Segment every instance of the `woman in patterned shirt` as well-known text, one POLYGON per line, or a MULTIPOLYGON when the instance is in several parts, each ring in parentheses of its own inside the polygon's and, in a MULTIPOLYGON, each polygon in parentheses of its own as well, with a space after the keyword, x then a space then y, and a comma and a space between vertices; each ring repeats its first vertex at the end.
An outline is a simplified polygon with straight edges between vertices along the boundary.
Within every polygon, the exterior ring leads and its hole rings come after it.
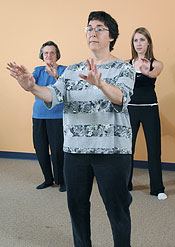
MULTIPOLYGON (((48 108, 52 109, 54 105, 64 102, 64 115, 63 119, 64 131, 64 148, 65 156, 64 173, 67 192, 68 207, 70 212, 72 224, 74 240, 74 246, 79 247, 88 247, 92 246, 91 240, 90 221, 90 198, 94 176, 98 185, 99 191, 105 205, 111 226, 112 230, 115 247, 130 247, 131 221, 129 208, 132 198, 128 190, 128 183, 131 166, 131 149, 132 139, 131 129, 127 106, 133 91, 135 76, 135 71, 132 65, 121 60, 112 55, 111 52, 118 36, 118 24, 110 15, 102 11, 90 12, 86 29, 86 34, 87 44, 91 52, 91 58, 79 63, 68 66, 63 74, 54 85, 46 87, 38 87, 32 79, 27 69, 23 66, 19 66, 14 63, 9 63, 8 68, 13 76, 25 90, 29 91, 36 96, 44 100, 48 108)), ((51 65, 47 72, 54 74, 54 69, 51 65)))

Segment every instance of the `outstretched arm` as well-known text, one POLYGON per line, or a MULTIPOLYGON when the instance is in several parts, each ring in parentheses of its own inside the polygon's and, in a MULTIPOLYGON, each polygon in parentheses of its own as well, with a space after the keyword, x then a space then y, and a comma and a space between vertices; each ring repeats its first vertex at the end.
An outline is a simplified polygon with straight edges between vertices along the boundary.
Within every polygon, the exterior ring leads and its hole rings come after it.
POLYGON ((98 74, 97 66, 94 62, 93 57, 90 62, 90 60, 87 60, 88 70, 88 75, 79 74, 79 77, 85 80, 89 83, 96 86, 97 87, 102 91, 109 100, 115 104, 122 105, 123 94, 121 90, 118 87, 111 85, 103 80, 101 79, 102 73, 100 73, 98 74))
POLYGON ((151 78, 155 78, 160 75, 161 72, 163 68, 163 63, 159 61, 155 60, 153 62, 153 69, 154 70, 150 71, 150 61, 148 59, 144 58, 143 60, 142 58, 142 66, 141 64, 140 69, 141 73, 151 78))
POLYGON ((18 65, 14 62, 11 62, 7 64, 7 68, 10 72, 10 75, 17 80, 20 85, 25 91, 29 91, 30 92, 37 97, 45 101, 46 102, 51 102, 52 100, 52 98, 50 90, 46 87, 41 87, 36 84, 33 75, 22 65, 18 65))

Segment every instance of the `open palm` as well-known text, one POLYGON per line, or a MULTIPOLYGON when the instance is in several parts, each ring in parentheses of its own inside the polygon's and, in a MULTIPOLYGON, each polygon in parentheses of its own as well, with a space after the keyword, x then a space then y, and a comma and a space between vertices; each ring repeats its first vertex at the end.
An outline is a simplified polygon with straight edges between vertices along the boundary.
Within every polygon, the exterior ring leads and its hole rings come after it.
POLYGON ((10 72, 10 75, 15 78, 24 90, 29 91, 30 91, 33 86, 34 86, 35 82, 35 80, 32 74, 22 65, 18 66, 15 62, 11 62, 7 64, 7 68, 10 72))

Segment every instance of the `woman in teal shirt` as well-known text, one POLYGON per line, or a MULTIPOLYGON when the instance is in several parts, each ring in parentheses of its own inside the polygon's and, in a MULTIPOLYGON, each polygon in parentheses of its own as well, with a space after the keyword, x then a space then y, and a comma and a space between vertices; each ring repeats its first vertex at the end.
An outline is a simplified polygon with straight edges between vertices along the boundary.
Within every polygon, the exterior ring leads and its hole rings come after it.
MULTIPOLYGON (((63 104, 55 106, 52 110, 48 110, 45 105, 43 101, 36 97, 33 107, 33 117, 32 115, 33 123, 33 140, 34 146, 39 163, 44 176, 44 182, 36 187, 38 189, 43 189, 53 185, 53 180, 58 186, 60 184, 59 191, 63 192, 65 189, 63 174, 63 165, 64 161, 63 144, 63 104), (53 165, 53 173, 52 168, 51 161, 53 165), (49 153, 50 148, 51 157, 49 153)), ((33 77, 35 78, 35 82, 40 86, 47 86, 55 83, 58 78, 65 70, 66 66, 59 65, 56 63, 60 57, 60 52, 57 45, 53 41, 48 41, 42 45, 40 51, 39 58, 43 60, 46 64, 46 66, 42 66, 36 67, 33 73, 33 77), (55 74, 55 78, 46 71, 48 64, 51 64, 57 68, 57 74, 55 74)))

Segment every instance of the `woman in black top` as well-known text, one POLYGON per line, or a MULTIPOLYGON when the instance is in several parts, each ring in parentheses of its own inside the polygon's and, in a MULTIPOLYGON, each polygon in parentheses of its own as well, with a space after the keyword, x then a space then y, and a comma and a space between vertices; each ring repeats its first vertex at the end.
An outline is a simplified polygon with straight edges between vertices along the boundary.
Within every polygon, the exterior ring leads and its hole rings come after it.
MULTIPOLYGON (((164 192, 164 187, 162 179, 161 154, 161 135, 159 113, 158 104, 156 95, 155 90, 155 82, 157 77, 161 72, 163 68, 163 64, 159 61, 154 58, 153 52, 153 48, 151 36, 146 28, 141 27, 136 29, 133 34, 131 42, 132 58, 130 61, 135 68, 136 72, 136 77, 135 81, 134 92, 128 107, 129 111, 133 135, 132 142, 133 147, 132 150, 134 155, 136 139, 139 128, 141 122, 143 127, 144 132, 147 146, 148 158, 148 164, 150 179, 150 194, 158 196, 158 200, 163 200, 167 198, 167 196, 164 192)), ((133 189, 132 181, 133 169, 133 158, 132 161, 132 169, 129 183, 128 187, 130 191, 133 189)))

